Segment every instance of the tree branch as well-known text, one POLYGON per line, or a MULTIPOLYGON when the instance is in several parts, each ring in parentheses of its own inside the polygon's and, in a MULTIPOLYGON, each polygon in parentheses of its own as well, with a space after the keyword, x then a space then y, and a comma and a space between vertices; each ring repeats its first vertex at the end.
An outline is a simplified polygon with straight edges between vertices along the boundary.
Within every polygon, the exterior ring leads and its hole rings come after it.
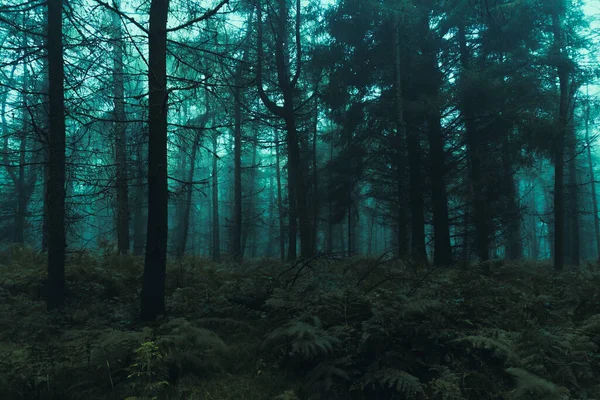
POLYGON ((149 30, 133 18, 107 3, 101 0, 94 0, 96 3, 116 13, 123 18, 127 20, 133 24, 141 30, 146 34, 149 34, 149 30))
POLYGON ((200 22, 209 18, 216 14, 223 6, 229 2, 229 0, 222 0, 216 7, 208 11, 201 16, 188 21, 185 23, 176 27, 167 29, 167 32, 172 32, 183 29, 192 25, 198 22, 200 22))
POLYGON ((257 1, 257 24, 258 36, 257 45, 258 49, 256 75, 256 81, 260 99, 270 112, 281 117, 284 115, 284 108, 276 104, 276 103, 269 99, 263 88, 262 72, 263 56, 263 39, 262 16, 262 11, 260 1, 257 1))
POLYGON ((295 20, 296 25, 295 29, 296 49, 296 58, 297 60, 296 65, 296 69, 295 73, 290 86, 295 87, 298 81, 301 71, 301 59, 302 55, 301 36, 300 28, 301 20, 301 9, 300 0, 296 0, 296 22, 295 20))

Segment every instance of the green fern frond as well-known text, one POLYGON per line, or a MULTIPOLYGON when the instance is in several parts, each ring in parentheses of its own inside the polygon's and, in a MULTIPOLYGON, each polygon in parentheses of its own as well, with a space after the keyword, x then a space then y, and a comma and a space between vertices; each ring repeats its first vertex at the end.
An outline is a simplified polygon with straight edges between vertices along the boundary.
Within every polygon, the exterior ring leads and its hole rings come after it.
POLYGON ((280 394, 273 399, 275 400, 298 400, 298 397, 293 390, 286 390, 286 391, 280 394))
POLYGON ((180 318, 171 321, 161 326, 161 330, 165 334, 160 338, 159 343, 165 350, 167 355, 165 360, 175 363, 181 371, 185 367, 193 369, 205 369, 209 368, 214 369, 219 367, 221 363, 221 357, 229 354, 229 348, 221 338, 214 332, 210 330, 196 326, 186 319, 180 318))
POLYGON ((439 366, 431 369, 438 371, 439 377, 432 380, 427 385, 430 391, 439 399, 446 400, 461 399, 463 398, 461 390, 461 380, 459 374, 450 370, 447 366, 439 366))
POLYGON ((554 398, 551 396, 557 396, 564 393, 565 389, 559 387, 555 384, 525 370, 520 368, 507 368, 506 372, 512 376, 516 380, 517 388, 511 393, 517 397, 514 398, 523 398, 527 395, 533 395, 537 398, 554 398))
POLYGON ((506 363, 514 361, 516 357, 508 344, 496 339, 483 336, 471 335, 449 341, 448 343, 459 343, 468 345, 469 348, 489 351, 494 357, 506 363))
POLYGON ((580 328, 585 334, 593 336, 600 336, 600 314, 596 314, 586 320, 584 324, 580 328))
POLYGON ((361 390, 363 390, 369 386, 378 387, 376 386, 392 388, 409 399, 415 399, 420 394, 424 394, 424 387, 418 378, 404 371, 391 368, 383 368, 366 374, 361 381, 361 390))
POLYGON ((312 324, 299 320, 291 321, 283 326, 276 329, 267 335, 263 343, 263 348, 274 345, 277 346, 286 341, 291 344, 290 355, 300 354, 304 359, 309 359, 329 354, 341 343, 340 339, 334 336, 322 328, 319 319, 314 316, 312 324))
POLYGON ((444 307, 444 304, 439 301, 435 300, 423 299, 411 299, 402 305, 400 312, 403 318, 416 318, 430 315, 432 311, 436 311, 444 307))

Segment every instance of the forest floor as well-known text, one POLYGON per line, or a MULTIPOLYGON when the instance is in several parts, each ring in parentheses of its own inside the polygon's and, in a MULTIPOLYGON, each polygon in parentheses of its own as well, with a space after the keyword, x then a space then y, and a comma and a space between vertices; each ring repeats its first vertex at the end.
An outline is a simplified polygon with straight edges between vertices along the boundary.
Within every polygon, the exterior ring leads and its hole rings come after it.
POLYGON ((600 399, 600 275, 579 269, 556 274, 548 265, 530 262, 491 262, 450 269, 426 269, 396 260, 354 258, 342 260, 322 256, 292 265, 266 259, 240 265, 214 262, 195 257, 169 263, 167 281, 167 317, 149 325, 138 321, 142 263, 140 258, 116 256, 111 250, 97 256, 86 252, 71 254, 66 271, 69 294, 63 311, 46 313, 43 297, 44 257, 26 249, 14 248, 0 255, 0 399, 323 399, 600 399))

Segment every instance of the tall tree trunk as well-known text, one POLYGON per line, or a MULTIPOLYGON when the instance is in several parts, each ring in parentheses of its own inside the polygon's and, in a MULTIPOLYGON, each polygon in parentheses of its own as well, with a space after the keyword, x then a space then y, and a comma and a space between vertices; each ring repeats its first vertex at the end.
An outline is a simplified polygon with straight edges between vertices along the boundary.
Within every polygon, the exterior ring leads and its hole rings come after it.
POLYGON ((217 137, 215 133, 212 139, 212 149, 213 155, 212 160, 212 259, 215 261, 220 261, 221 256, 220 251, 221 244, 220 243, 220 234, 219 211, 219 197, 218 174, 218 167, 217 163, 218 159, 217 152, 217 137))
POLYGON ((14 182, 17 196, 17 207, 15 215, 14 242, 18 244, 24 244, 25 220, 27 209, 27 203, 25 183, 25 169, 27 146, 27 134, 28 128, 26 112, 27 114, 27 105, 26 98, 28 75, 28 69, 27 65, 24 65, 23 84, 23 98, 22 105, 23 109, 22 122, 22 128, 19 137, 20 141, 19 152, 19 160, 18 175, 16 181, 14 182))
POLYGON ((452 264, 453 260, 450 239, 450 227, 448 213, 448 202, 445 175, 446 170, 445 165, 445 155, 440 116, 439 111, 436 104, 435 109, 428 117, 428 136, 430 147, 431 182, 432 204, 434 239, 434 264, 447 266, 452 264))
MULTIPOLYGON (((49 247, 49 238, 50 220, 48 204, 46 200, 49 195, 49 186, 50 179, 49 175, 50 163, 50 151, 48 146, 44 151, 43 182, 43 194, 44 200, 43 204, 42 227, 42 232, 41 249, 42 253, 48 252, 49 247)), ((50 141, 49 137, 50 133, 48 135, 48 145, 50 141)))
POLYGON ((296 71, 292 78, 290 70, 289 55, 287 51, 288 21, 289 10, 286 0, 277 0, 278 10, 277 27, 275 35, 275 54, 278 83, 283 99, 283 105, 280 106, 268 98, 264 90, 262 79, 263 50, 262 19, 262 10, 260 2, 257 2, 258 20, 258 62, 256 74, 260 99, 269 111, 283 119, 286 127, 286 141, 288 152, 288 190, 290 200, 289 209, 289 243, 288 258, 292 259, 296 258, 296 216, 298 219, 301 244, 301 256, 306 258, 312 256, 314 252, 314 247, 311 242, 311 221, 306 196, 304 173, 300 155, 299 141, 295 113, 294 96, 301 69, 300 0, 296 0, 295 14, 296 64, 296 71))
POLYGON ((181 222, 180 237, 178 243, 177 258, 181 260, 185 254, 188 238, 190 219, 193 197, 193 185, 196 160, 197 156, 197 152, 200 140, 201 132, 199 129, 195 134, 190 157, 190 163, 187 178, 185 185, 186 198, 183 207, 183 211, 180 222, 181 222))
POLYGON ((248 180, 248 197, 247 206, 245 212, 246 216, 246 220, 243 225, 242 244, 241 252, 243 258, 245 255, 249 236, 255 237, 255 231, 252 219, 254 218, 255 210, 255 197, 256 183, 257 157, 257 147, 256 143, 258 138, 258 128, 255 132, 254 141, 252 160, 249 179, 248 180))
POLYGON ((165 288, 168 230, 167 131, 167 113, 168 101, 166 63, 167 37, 167 23, 169 4, 169 0, 152 0, 150 8, 149 29, 149 134, 148 157, 148 222, 143 284, 141 295, 141 320, 152 320, 165 312, 165 288))
POLYGON ((337 229, 339 234, 339 250, 341 254, 347 253, 346 252, 345 240, 344 233, 344 226, 343 222, 341 222, 337 225, 337 229))
POLYGON ((577 167, 577 141, 575 135, 575 129, 571 120, 567 125, 568 145, 568 156, 569 160, 568 169, 569 176, 568 199, 568 216, 567 225, 569 234, 565 237, 569 238, 570 244, 569 249, 569 259, 572 265, 576 266, 580 266, 580 228, 579 205, 579 183, 577 167))
POLYGON ((411 257, 415 260, 427 264, 427 257, 425 241, 425 230, 424 201, 421 170, 421 153, 422 151, 418 134, 418 130, 409 133, 407 142, 409 165, 409 183, 411 218, 411 257))
POLYGON ((242 232, 242 209, 241 156, 242 152, 241 131, 242 106, 241 91, 243 83, 242 78, 245 65, 248 63, 249 56, 250 36, 252 32, 252 24, 253 16, 250 12, 247 22, 247 32, 242 60, 238 65, 235 74, 234 103, 234 205, 233 216, 232 239, 232 247, 231 252, 234 259, 239 261, 243 257, 241 248, 242 232))
POLYGON ((235 105, 234 112, 234 198, 232 246, 232 255, 234 259, 239 261, 243 258, 242 249, 242 200, 241 155, 241 111, 240 86, 241 82, 238 81, 234 90, 235 105))
POLYGON ((536 261, 539 257, 539 244, 537 228, 537 216, 531 214, 530 221, 530 241, 531 245, 530 252, 530 258, 536 261))
MULTIPOLYGON (((318 194, 319 186, 318 174, 317 153, 318 129, 319 116, 318 97, 315 96, 313 133, 312 154, 312 166, 313 172, 312 176, 313 184, 312 191, 313 189, 312 204, 312 236, 311 240, 313 248, 317 249, 319 209, 320 203, 320 198, 318 194)), ((314 91, 318 92, 318 84, 314 91)))
MULTIPOLYGON (((112 12, 113 63, 114 107, 114 116, 115 120, 114 127, 114 138, 116 169, 116 188, 117 210, 117 246, 119 254, 128 254, 130 245, 129 230, 129 176, 128 172, 126 126, 124 78, 123 56, 124 48, 120 19, 116 12, 112 12)), ((115 0, 115 7, 120 9, 120 0, 115 0)))
POLYGON ((275 186, 273 176, 274 175, 270 174, 269 179, 269 204, 268 208, 269 212, 269 221, 268 240, 266 249, 265 253, 265 257, 269 258, 273 257, 273 248, 274 230, 274 226, 276 218, 274 218, 275 212, 275 186))
POLYGON ((62 0, 48 0, 48 30, 47 37, 49 85, 50 127, 48 149, 49 154, 48 165, 48 181, 46 199, 48 210, 48 269, 47 306, 49 310, 62 306, 65 296, 65 255, 66 241, 65 218, 65 162, 66 140, 64 97, 64 68, 62 34, 62 0))
POLYGON ((291 153, 293 144, 290 138, 290 128, 295 130, 295 126, 292 127, 287 127, 287 138, 286 142, 288 153, 287 171, 288 189, 288 262, 297 259, 297 241, 298 219, 298 210, 297 197, 296 193, 298 189, 296 179, 297 179, 296 170, 300 165, 296 163, 296 158, 292 158, 291 153))
MULTIPOLYGON (((565 60, 562 60, 557 67, 559 82, 559 106, 557 122, 557 130, 553 142, 554 164, 554 265, 555 271, 562 271, 564 264, 564 225, 565 221, 564 214, 564 164, 565 138, 568 121, 569 97, 569 72, 565 60)), ((557 10, 556 9, 551 13, 554 44, 557 51, 564 51, 564 45, 562 34, 561 21, 557 10)))
POLYGON ((14 242, 18 244, 24 244, 25 234, 25 225, 27 212, 28 200, 25 176, 25 166, 26 160, 25 156, 27 151, 27 140, 25 126, 23 126, 23 131, 20 135, 19 161, 18 178, 15 186, 17 191, 18 201, 15 219, 15 231, 14 242))
POLYGON ((374 233, 374 229, 375 231, 375 237, 376 235, 375 217, 375 213, 376 212, 372 211, 369 216, 369 220, 368 227, 369 230, 367 242, 367 256, 370 256, 372 253, 374 233))
MULTIPOLYGON (((327 237, 327 252, 332 254, 333 248, 333 205, 332 196, 329 196, 328 208, 327 237)), ((329 152, 329 164, 331 165, 333 158, 333 143, 330 143, 329 152)), ((330 165, 329 169, 329 173, 328 180, 329 178, 329 183, 331 186, 333 179, 332 169, 330 165)))
POLYGON ((587 155, 588 167, 592 198, 593 214, 595 233, 596 249, 597 253, 596 256, 599 263, 600 261, 600 222, 598 214, 598 202, 596 188, 595 177, 591 149, 591 145, 589 133, 590 113, 589 92, 586 105, 585 124, 585 135, 587 155))
MULTIPOLYGON (((24 244, 25 230, 25 225, 28 200, 26 196, 25 177, 25 169, 27 146, 27 132, 29 131, 27 94, 29 90, 29 73, 28 58, 25 56, 23 60, 22 95, 22 127, 19 136, 20 143, 19 154, 18 178, 14 181, 17 197, 17 209, 15 215, 14 242, 18 244, 24 244)), ((24 13, 23 18, 23 25, 24 29, 22 40, 22 44, 23 52, 27 52, 28 44, 26 25, 26 17, 24 13)))
POLYGON ((354 238, 353 231, 354 227, 352 209, 352 200, 350 200, 348 205, 347 216, 347 242, 348 254, 347 252, 348 257, 352 257, 354 254, 354 238))
POLYGON ((278 219, 279 223, 279 239, 280 259, 283 261, 285 258, 285 234, 284 236, 285 226, 282 193, 281 182, 280 163, 280 159, 279 138, 277 130, 275 130, 275 145, 276 163, 275 168, 276 172, 277 194, 278 219))
POLYGON ((145 245, 145 210, 146 210, 144 198, 145 191, 144 178, 145 173, 144 169, 143 154, 143 146, 140 139, 136 144, 136 155, 135 192, 135 204, 134 208, 133 225, 134 230, 133 237, 133 251, 134 255, 139 256, 143 254, 145 245))
POLYGON ((396 136, 396 148, 397 152, 396 161, 396 166, 398 175, 397 180, 397 187, 398 203, 396 207, 398 213, 397 228, 397 256, 404 257, 408 255, 407 213, 408 205, 406 194, 408 187, 407 183, 406 146, 406 126, 404 118, 401 57, 402 47, 401 27, 402 27, 400 14, 398 14, 395 23, 395 102, 396 136))
MULTIPOLYGON (((475 243, 478 258, 482 261, 487 261, 490 257, 490 252, 489 243, 490 237, 488 215, 486 200, 485 189, 482 175, 483 167, 483 145, 475 121, 475 114, 472 108, 472 100, 470 97, 471 88, 467 78, 463 78, 463 88, 462 92, 461 107, 466 130, 466 141, 468 156, 470 167, 469 181, 470 189, 470 195, 473 205, 473 220, 475 228, 475 243)), ((470 65, 470 57, 466 37, 465 29, 462 24, 458 29, 459 34, 460 54, 462 68, 468 72, 470 65)))
POLYGON ((521 216, 518 201, 518 192, 514 176, 512 158, 512 151, 510 148, 510 139, 508 133, 503 137, 502 150, 502 158, 505 187, 505 194, 507 202, 507 211, 505 215, 505 220, 507 236, 507 248, 506 257, 510 260, 516 260, 522 258, 523 254, 523 247, 521 235, 521 216))
POLYGON ((450 229, 448 213, 448 202, 446 184, 446 168, 445 163, 444 140, 441 123, 441 117, 439 101, 439 93, 443 78, 438 66, 437 52, 439 48, 439 40, 429 28, 429 13, 425 14, 422 24, 425 32, 422 50, 427 59, 428 77, 426 91, 430 101, 426 113, 427 134, 430 150, 429 162, 431 174, 431 193, 434 242, 434 265, 447 266, 452 264, 452 250, 450 240, 450 229))

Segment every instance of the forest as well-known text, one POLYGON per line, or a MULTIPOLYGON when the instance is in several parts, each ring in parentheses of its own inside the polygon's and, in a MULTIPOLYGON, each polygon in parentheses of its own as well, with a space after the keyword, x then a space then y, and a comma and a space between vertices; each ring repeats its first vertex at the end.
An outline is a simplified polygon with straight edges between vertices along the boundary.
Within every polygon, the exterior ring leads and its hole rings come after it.
POLYGON ((437 399, 600 399, 600 225, 597 188, 600 132, 600 0, 0 0, 0 399, 346 399, 350 400, 437 399))

